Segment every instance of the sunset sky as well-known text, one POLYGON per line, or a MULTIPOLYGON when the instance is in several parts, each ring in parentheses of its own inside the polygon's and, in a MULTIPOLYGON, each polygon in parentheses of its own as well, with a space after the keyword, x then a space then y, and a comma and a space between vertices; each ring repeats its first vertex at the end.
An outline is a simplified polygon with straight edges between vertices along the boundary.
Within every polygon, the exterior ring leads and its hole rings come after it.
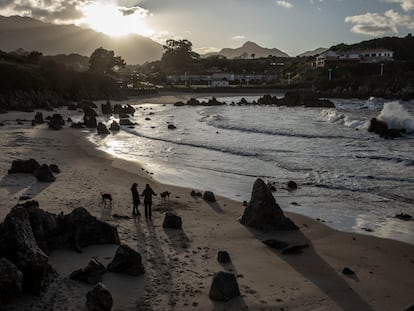
POLYGON ((122 35, 133 32, 147 36, 161 43, 170 38, 178 39, 185 38, 191 41, 195 50, 200 53, 220 50, 224 47, 239 47, 246 41, 253 41, 264 47, 272 48, 276 47, 293 56, 305 51, 321 47, 327 47, 341 42, 352 43, 376 37, 389 35, 404 36, 414 31, 414 0, 211 0, 207 1, 193 0, 82 0, 0 0, 0 15, 17 15, 28 16, 48 22, 80 25, 115 36, 122 35))

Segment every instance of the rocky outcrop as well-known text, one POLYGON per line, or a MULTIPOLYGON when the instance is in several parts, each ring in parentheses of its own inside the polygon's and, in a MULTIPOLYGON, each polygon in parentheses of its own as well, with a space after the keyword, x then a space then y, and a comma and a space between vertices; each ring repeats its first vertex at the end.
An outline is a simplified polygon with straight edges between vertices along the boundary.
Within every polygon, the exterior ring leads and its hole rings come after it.
POLYGON ((102 283, 97 283, 89 292, 88 290, 87 297, 86 305, 89 311, 111 311, 112 309, 113 303, 113 299, 111 294, 102 283))
POLYGON ((97 133, 100 135, 106 135, 110 134, 109 130, 107 129, 106 125, 101 122, 99 122, 97 126, 97 133))
POLYGON ((122 273, 134 276, 138 276, 145 273, 144 266, 143 268, 142 262, 141 255, 136 251, 126 245, 120 245, 117 250, 112 262, 108 264, 107 269, 108 271, 122 273))
POLYGON ((205 191, 203 197, 204 200, 210 202, 216 202, 216 200, 213 192, 209 191, 205 191))
POLYGON ((135 111, 135 108, 128 104, 125 106, 124 106, 120 104, 115 104, 113 108, 113 113, 116 114, 123 114, 134 115, 135 111))
POLYGON ((22 290, 23 280, 23 275, 14 264, 5 258, 0 258, 0 276, 1 274, 0 283, 0 305, 9 303, 13 301, 22 290))
POLYGON ((34 172, 34 176, 36 177, 38 181, 47 182, 54 182, 56 178, 55 177, 52 172, 48 164, 43 164, 34 172))
POLYGON ((120 119, 120 125, 123 126, 130 126, 135 124, 128 119, 120 119))
POLYGON ((56 130, 60 130, 65 124, 65 122, 63 118, 60 114, 53 114, 53 116, 49 118, 48 119, 49 128, 52 129, 56 130))
POLYGON ((288 218, 285 217, 280 207, 276 202, 271 192, 264 181, 260 178, 255 181, 252 192, 250 201, 248 205, 245 209, 240 221, 243 224, 250 227, 261 230, 295 230, 299 228, 288 218))
POLYGON ((112 131, 118 131, 120 130, 120 126, 119 123, 114 120, 113 120, 110 126, 109 130, 112 131))
POLYGON ((101 104, 101 108, 102 114, 107 115, 111 115, 112 113, 112 106, 110 101, 108 99, 105 104, 101 104))
POLYGON ((91 117, 85 116, 84 117, 84 123, 87 129, 88 128, 97 128, 97 121, 95 116, 89 116, 91 117))
POLYGON ((220 272, 214 275, 212 284, 210 289, 209 296, 210 299, 216 301, 228 301, 235 297, 240 296, 240 292, 236 278, 233 273, 220 272))
POLYGON ((94 285, 100 282, 102 282, 102 275, 106 273, 106 269, 97 259, 93 258, 92 258, 86 267, 74 271, 70 274, 70 278, 74 280, 76 280, 89 284, 94 285))
POLYGON ((169 212, 168 211, 165 215, 163 223, 163 228, 176 229, 182 229, 182 221, 181 217, 173 213, 169 212))
POLYGON ((373 132, 377 134, 381 137, 386 139, 393 138, 402 137, 402 134, 405 133, 405 129, 390 129, 387 124, 386 122, 379 120, 376 118, 372 118, 370 122, 370 125, 368 130, 369 132, 373 132))
POLYGON ((14 160, 13 159, 11 169, 7 171, 10 174, 18 173, 22 173, 33 174, 36 170, 40 168, 40 164, 35 160, 34 159, 30 159, 28 160, 14 160))
POLYGON ((37 112, 35 115, 34 119, 34 123, 37 124, 41 124, 45 123, 42 112, 37 112))

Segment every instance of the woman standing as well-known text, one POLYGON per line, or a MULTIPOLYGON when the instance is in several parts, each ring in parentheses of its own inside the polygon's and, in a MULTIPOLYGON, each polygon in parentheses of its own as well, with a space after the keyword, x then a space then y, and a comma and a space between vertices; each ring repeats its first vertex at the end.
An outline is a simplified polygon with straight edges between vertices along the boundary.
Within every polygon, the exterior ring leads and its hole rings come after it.
POLYGON ((151 219, 151 215, 152 197, 153 195, 157 195, 149 185, 150 184, 146 184, 146 188, 144 190, 141 195, 144 196, 145 215, 145 216, 147 219, 151 219))
POLYGON ((131 189, 132 196, 133 202, 133 210, 132 214, 135 215, 140 215, 138 208, 138 207, 140 203, 140 199, 137 187, 138 185, 137 183, 133 183, 131 189))

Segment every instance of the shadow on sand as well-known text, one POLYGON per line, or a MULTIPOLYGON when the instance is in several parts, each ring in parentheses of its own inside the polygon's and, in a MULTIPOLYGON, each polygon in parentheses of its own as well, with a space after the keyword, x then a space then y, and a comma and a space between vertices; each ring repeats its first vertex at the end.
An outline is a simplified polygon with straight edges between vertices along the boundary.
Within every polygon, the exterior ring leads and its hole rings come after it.
MULTIPOLYGON (((374 309, 356 292, 344 281, 345 276, 340 275, 341 271, 337 271, 328 263, 317 254, 311 243, 307 238, 300 230, 290 231, 285 231, 261 232, 246 226, 247 229, 258 239, 262 241, 266 239, 276 239, 285 241, 292 244, 309 244, 310 247, 306 248, 299 254, 282 254, 279 250, 273 249, 274 254, 278 256, 304 277, 310 281, 324 292, 328 296, 343 310, 363 310, 370 311, 374 309)), ((358 281, 355 275, 352 279, 358 281)))
POLYGON ((28 196, 33 197, 37 195, 50 186, 50 182, 42 182, 38 181, 33 175, 29 174, 22 174, 19 173, 15 174, 9 174, 4 176, 0 182, 0 188, 4 188, 12 195, 16 194, 24 189, 26 189, 22 195, 23 196, 28 196))

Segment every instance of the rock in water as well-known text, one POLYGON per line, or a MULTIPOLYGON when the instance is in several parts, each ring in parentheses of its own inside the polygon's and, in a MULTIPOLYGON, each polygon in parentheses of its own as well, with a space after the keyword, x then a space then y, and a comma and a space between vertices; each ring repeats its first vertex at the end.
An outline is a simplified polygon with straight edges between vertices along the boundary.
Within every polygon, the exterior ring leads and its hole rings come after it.
POLYGON ((0 304, 8 303, 12 302, 21 291, 22 290, 23 276, 22 272, 19 271, 15 265, 5 258, 0 258, 0 276, 1 274, 0 283, 0 304))
POLYGON ((165 217, 163 223, 163 228, 178 229, 182 229, 182 221, 181 217, 170 212, 165 213, 165 217))
POLYGON ((102 135, 106 135, 110 134, 109 130, 107 129, 106 125, 101 122, 99 122, 97 126, 97 130, 98 134, 102 135))
POLYGON ((209 191, 205 191, 203 197, 204 200, 211 202, 216 202, 216 200, 213 192, 209 191))
POLYGON ((54 176, 50 168, 47 164, 43 164, 40 168, 35 171, 34 176, 39 180, 37 181, 48 182, 54 182, 56 178, 54 176))
POLYGON ((210 289, 209 296, 210 299, 216 301, 227 301, 235 297, 240 296, 240 292, 236 278, 233 273, 220 272, 215 275, 210 289))
POLYGON ((113 303, 113 299, 111 294, 102 283, 98 283, 87 294, 87 298, 86 305, 89 311, 111 311, 112 309, 113 303))
POLYGON ((142 262, 141 255, 136 251, 126 245, 120 245, 117 250, 115 255, 111 263, 109 263, 107 267, 108 271, 115 272, 123 273, 134 276, 137 276, 145 273, 144 266, 143 268, 142 262))
POLYGON ((260 178, 255 181, 252 192, 250 201, 248 205, 245 209, 240 221, 243 224, 250 227, 261 230, 266 230, 270 229, 277 230, 297 230, 298 228, 289 218, 285 217, 280 207, 276 202, 272 194, 264 181, 260 178))
POLYGON ((118 131, 120 130, 120 126, 119 123, 114 120, 113 120, 111 124, 109 129, 111 130, 109 131, 118 131))

